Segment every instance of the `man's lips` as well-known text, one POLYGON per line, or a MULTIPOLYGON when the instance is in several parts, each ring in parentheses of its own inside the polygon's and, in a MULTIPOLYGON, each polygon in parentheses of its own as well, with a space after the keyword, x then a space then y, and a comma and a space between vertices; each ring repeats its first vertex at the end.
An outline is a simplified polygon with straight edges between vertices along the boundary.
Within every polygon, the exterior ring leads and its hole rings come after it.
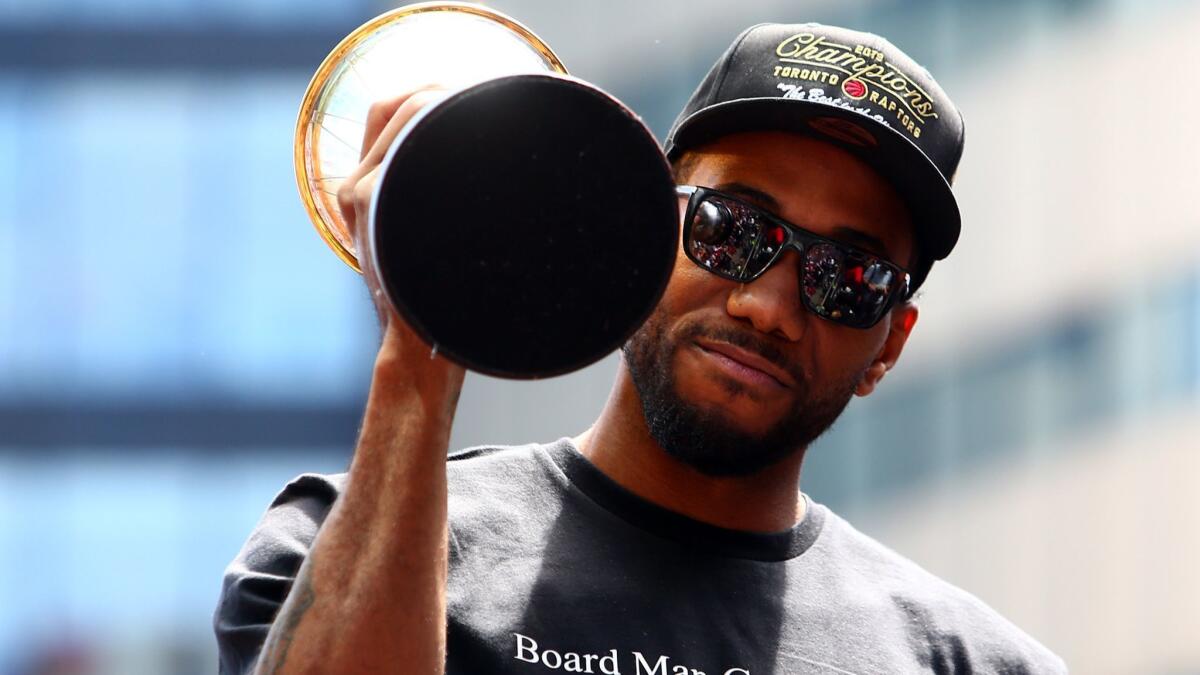
POLYGON ((703 340, 697 340, 696 343, 701 349, 724 357, 747 369, 761 373, 767 376, 780 386, 790 388, 796 384, 794 378, 784 370, 764 357, 728 343, 703 340))

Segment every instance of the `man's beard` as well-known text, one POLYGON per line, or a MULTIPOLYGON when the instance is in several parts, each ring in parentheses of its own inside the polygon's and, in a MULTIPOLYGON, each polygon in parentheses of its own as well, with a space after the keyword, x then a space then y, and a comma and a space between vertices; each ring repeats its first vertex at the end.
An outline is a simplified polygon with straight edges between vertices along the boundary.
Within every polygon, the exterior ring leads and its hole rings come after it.
MULTIPOLYGON (((837 383, 821 392, 813 392, 804 373, 794 366, 786 365, 782 351, 772 343, 749 331, 730 328, 708 328, 695 322, 685 325, 673 341, 667 339, 660 307, 622 348, 631 377, 639 394, 650 435, 668 454, 706 475, 723 477, 751 475, 805 448, 831 426, 847 405, 855 390, 859 376, 837 383), (731 344, 764 356, 796 377, 796 394, 793 406, 773 427, 758 435, 736 429, 720 410, 706 410, 685 400, 676 390, 674 358, 678 350, 689 347, 700 336, 731 344)), ((750 394, 736 382, 722 383, 731 394, 750 394)))

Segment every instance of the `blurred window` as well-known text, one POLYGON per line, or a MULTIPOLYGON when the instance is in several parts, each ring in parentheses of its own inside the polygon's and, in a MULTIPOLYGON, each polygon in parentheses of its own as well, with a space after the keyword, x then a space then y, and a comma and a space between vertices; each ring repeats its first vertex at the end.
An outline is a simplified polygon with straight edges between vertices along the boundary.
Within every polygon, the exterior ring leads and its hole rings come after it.
POLYGON ((276 400, 343 400, 358 393, 375 322, 358 276, 326 249, 300 204, 292 167, 292 136, 297 106, 307 78, 299 75, 153 76, 83 73, 46 81, 14 76, 0 80, 0 204, 0 262, 0 400, 32 395, 61 397, 107 395, 233 397, 276 400))
POLYGON ((342 19, 360 20, 372 13, 378 5, 370 0, 352 0, 348 2, 330 2, 326 0, 9 0, 0 3, 0 23, 10 26, 81 25, 94 27, 144 25, 148 26, 245 25, 276 27, 342 19))

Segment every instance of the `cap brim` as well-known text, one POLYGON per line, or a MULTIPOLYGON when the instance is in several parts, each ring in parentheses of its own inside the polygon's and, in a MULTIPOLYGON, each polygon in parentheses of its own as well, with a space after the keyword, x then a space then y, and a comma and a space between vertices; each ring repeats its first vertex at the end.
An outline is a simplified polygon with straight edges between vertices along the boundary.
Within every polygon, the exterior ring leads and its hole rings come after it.
MULTIPOLYGON (((696 112, 677 125, 666 145, 667 158, 674 160, 685 150, 696 147, 721 136, 746 131, 789 131, 816 137, 848 150, 865 161, 891 183, 910 208, 921 256, 927 263, 945 258, 953 248, 959 236, 961 221, 958 205, 947 181, 929 158, 900 131, 858 112, 820 102, 772 97, 740 99, 711 106, 696 112), (852 134, 830 135, 828 125, 818 123, 823 118, 847 121, 866 131, 871 138, 854 139, 852 134)), ((927 269, 912 271, 922 279, 927 269)))

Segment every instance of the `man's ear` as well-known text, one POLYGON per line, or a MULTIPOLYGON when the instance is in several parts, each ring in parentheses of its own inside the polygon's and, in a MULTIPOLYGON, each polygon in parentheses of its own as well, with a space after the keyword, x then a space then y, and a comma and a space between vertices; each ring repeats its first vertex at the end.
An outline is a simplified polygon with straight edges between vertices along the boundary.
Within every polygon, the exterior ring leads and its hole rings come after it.
POLYGON ((918 308, 912 301, 905 301, 892 310, 889 325, 889 332, 880 351, 864 373, 862 378, 855 390, 856 395, 864 397, 872 393, 887 372, 895 365, 918 318, 918 308))

